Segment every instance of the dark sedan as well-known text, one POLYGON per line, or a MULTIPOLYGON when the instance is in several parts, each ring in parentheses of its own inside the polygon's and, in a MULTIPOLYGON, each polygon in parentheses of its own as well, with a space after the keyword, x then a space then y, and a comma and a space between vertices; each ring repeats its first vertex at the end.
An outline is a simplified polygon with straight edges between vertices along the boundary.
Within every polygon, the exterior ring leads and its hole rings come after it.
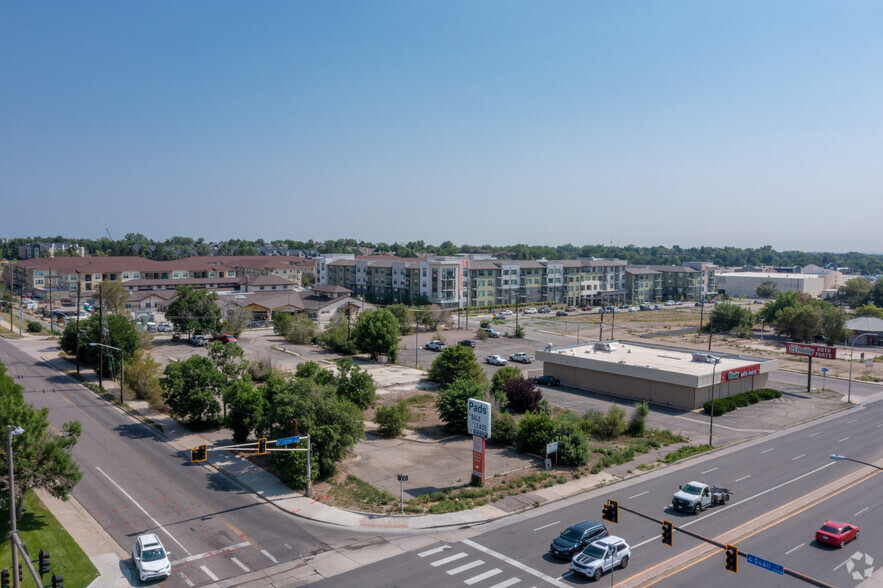
POLYGON ((560 310, 556 312, 556 316, 568 316, 568 312, 567 312, 563 310, 560 310))
POLYGON ((548 375, 539 376, 533 379, 536 384, 550 386, 557 386, 560 384, 560 380, 553 376, 548 375))
POLYGON ((579 552, 591 543, 597 540, 608 536, 609 532, 604 524, 594 521, 583 521, 569 527, 553 540, 550 546, 550 552, 557 557, 570 560, 575 554, 579 552))
POLYGON ((472 347, 474 348, 476 346, 476 342, 472 339, 466 339, 465 340, 461 340, 458 344, 463 346, 472 347))

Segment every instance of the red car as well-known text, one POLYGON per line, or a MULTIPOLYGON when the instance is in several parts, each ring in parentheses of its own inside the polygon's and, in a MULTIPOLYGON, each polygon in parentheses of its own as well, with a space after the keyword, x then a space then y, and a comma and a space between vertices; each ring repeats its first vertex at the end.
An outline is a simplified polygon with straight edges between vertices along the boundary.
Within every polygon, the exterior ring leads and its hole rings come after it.
POLYGON ((218 338, 223 343, 237 343, 238 341, 236 337, 232 335, 228 334, 225 334, 218 338))
POLYGON ((828 520, 816 533, 816 541, 834 546, 843 547, 848 542, 858 537, 859 531, 858 527, 843 522, 828 520))

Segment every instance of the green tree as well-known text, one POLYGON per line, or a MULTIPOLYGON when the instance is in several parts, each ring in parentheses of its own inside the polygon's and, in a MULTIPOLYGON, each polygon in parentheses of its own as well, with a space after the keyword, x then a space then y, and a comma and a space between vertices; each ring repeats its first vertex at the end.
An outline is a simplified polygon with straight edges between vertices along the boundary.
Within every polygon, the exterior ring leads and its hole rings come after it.
POLYGON ((810 304, 802 304, 785 308, 778 312, 774 324, 775 332, 780 335, 789 336, 793 341, 808 342, 820 331, 820 311, 810 304))
POLYGON ((768 324, 773 324, 778 313, 785 308, 807 303, 810 297, 804 293, 800 293, 793 291, 787 291, 783 292, 778 292, 773 300, 768 301, 757 313, 757 320, 762 319, 768 324))
POLYGON ((741 327, 750 327, 753 322, 753 316, 751 311, 738 305, 729 303, 717 304, 711 314, 707 327, 712 329, 713 333, 726 332, 741 327))
POLYGON ((353 341, 350 337, 350 329, 345 316, 338 316, 329 323, 324 330, 316 338, 318 344, 330 350, 349 355, 356 353, 356 347, 353 341))
POLYGON ((129 296, 121 279, 113 281, 103 281, 100 285, 100 303, 105 312, 109 312, 115 314, 122 314, 126 312, 125 304, 128 302, 129 296))
POLYGON ((227 316, 226 320, 221 324, 224 331, 238 337, 253 320, 253 313, 249 308, 234 306, 227 316))
POLYGON ((549 415, 543 412, 536 413, 528 413, 524 415, 519 423, 515 438, 515 444, 517 449, 522 452, 527 452, 544 454, 546 444, 553 440, 554 423, 549 415))
POLYGON ((350 401, 363 411, 375 402, 376 386, 372 376, 357 365, 349 358, 343 358, 337 361, 339 372, 337 379, 337 395, 350 401))
MULTIPOLYGON (((854 309, 854 317, 865 317, 867 316, 876 318, 883 319, 883 308, 878 306, 870 305, 863 305, 854 309)), ((883 279, 877 281, 879 282, 883 282, 883 279)))
POLYGON ((821 310, 820 323, 820 331, 827 339, 831 343, 846 342, 850 335, 851 331, 845 327, 848 318, 845 312, 841 309, 826 301, 815 301, 814 305, 821 310))
POLYGON ((447 429, 457 433, 467 433, 467 406, 469 398, 484 400, 485 396, 484 387, 478 382, 470 378, 461 378, 454 381, 446 388, 438 392, 436 403, 436 408, 440 418, 444 422, 447 429))
POLYGON ((304 345, 308 344, 315 338, 316 323, 307 316, 303 314, 296 314, 289 323, 286 333, 284 337, 286 341, 293 344, 304 345))
POLYGON ((411 412, 407 404, 403 399, 395 404, 387 406, 379 405, 375 411, 374 421, 379 425, 379 430, 381 434, 387 437, 395 437, 399 436, 407 425, 411 417, 411 412))
POLYGON ((771 298, 775 296, 778 290, 776 283, 768 280, 763 282, 757 287, 756 291, 756 295, 761 298, 771 298))
POLYGON ((223 391, 223 399, 228 408, 224 423, 227 428, 231 429, 234 443, 244 443, 248 438, 251 431, 260 429, 263 425, 266 406, 266 401, 262 390, 254 386, 250 376, 246 374, 228 385, 223 391))
POLYGON ((585 434, 575 422, 558 418, 554 422, 550 440, 558 442, 558 459, 564 466, 577 467, 587 464, 591 456, 591 452, 588 446, 585 434))
POLYGON ((225 383, 222 374, 215 367, 209 358, 195 355, 184 361, 168 364, 160 381, 163 391, 163 397, 170 410, 171 416, 197 424, 213 425, 218 422, 221 408, 216 395, 217 390, 225 383))
POLYGON ((878 277, 875 281, 873 287, 872 294, 873 304, 879 308, 883 308, 883 279, 878 277))
POLYGON ((284 338, 286 337, 294 320, 294 316, 290 314, 279 312, 273 313, 272 324, 274 333, 284 338))
POLYGON ((400 335, 405 335, 412 334, 414 331, 415 319, 414 312, 407 306, 403 304, 393 304, 387 307, 387 308, 396 318, 398 322, 400 335))
POLYGON ((220 341, 214 341, 207 347, 208 357, 217 371, 222 375, 227 384, 240 378, 246 373, 248 366, 248 362, 244 357, 244 351, 237 343, 224 343, 220 341))
POLYGON ((473 352, 469 347, 457 345, 447 347, 435 357, 428 373, 429 379, 444 385, 452 384, 455 380, 465 378, 481 383, 486 382, 486 377, 473 352))
POLYGON ((152 355, 144 350, 137 350, 131 358, 126 362, 125 373, 125 385, 134 393, 135 397, 149 401, 150 406, 155 406, 161 402, 162 390, 159 381, 161 371, 159 362, 155 361, 152 355))
POLYGON ((178 297, 169 305, 166 316, 178 333, 195 334, 208 334, 216 336, 220 334, 221 320, 221 312, 217 304, 218 294, 202 289, 195 289, 189 286, 177 286, 178 297))
MULTIPOLYGON (((37 409, 24 400, 21 386, 6 374, 6 366, 0 361, 0 425, 5 433, 8 426, 21 427, 25 432, 12 438, 14 475, 16 486, 16 521, 22 517, 23 497, 31 489, 43 489, 58 499, 66 500, 82 476, 78 466, 71 455, 72 449, 81 434, 81 424, 77 421, 68 421, 61 426, 61 434, 54 434, 50 428, 48 408, 37 409)), ((9 494, 8 477, 3 475, 0 479, 0 491, 4 497, 9 494)), ((8 464, 7 445, 0 442, 0 455, 4 464, 8 464)))
POLYGON ((372 359, 376 360, 381 354, 388 357, 390 362, 396 362, 398 358, 399 344, 399 323, 395 316, 385 308, 372 311, 365 311, 360 314, 354 327, 352 336, 354 344, 360 351, 369 353, 372 359))
MULTIPOLYGON (((138 331, 130 319, 122 315, 109 314, 104 315, 105 327, 104 345, 115 347, 122 350, 122 357, 119 351, 90 345, 90 343, 101 343, 99 315, 95 313, 87 319, 80 321, 80 343, 79 348, 81 361, 98 370, 101 355, 103 354, 104 376, 119 374, 122 367, 122 362, 132 357, 140 345, 138 331)), ((60 343, 63 350, 70 354, 75 354, 77 346, 77 321, 71 321, 65 326, 60 343)))
POLYGON ((508 407, 508 399, 505 390, 505 385, 509 380, 521 378, 522 374, 520 369, 514 366, 503 366, 492 375, 490 392, 497 401, 501 409, 508 407))
POLYGON ((838 294, 852 309, 869 303, 875 285, 867 278, 859 277, 848 279, 844 285, 840 287, 838 294))

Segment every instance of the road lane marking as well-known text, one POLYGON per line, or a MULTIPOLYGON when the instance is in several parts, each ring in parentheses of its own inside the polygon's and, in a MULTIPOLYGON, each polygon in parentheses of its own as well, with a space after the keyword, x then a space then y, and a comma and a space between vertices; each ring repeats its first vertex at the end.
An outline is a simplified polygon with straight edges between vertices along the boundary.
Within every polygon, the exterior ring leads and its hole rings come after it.
POLYGON ((195 587, 195 584, 186 576, 182 574, 182 578, 183 577, 185 582, 188 586, 192 588, 195 587))
POLYGON ((166 529, 153 517, 118 484, 107 474, 99 467, 95 468, 110 481, 121 493, 141 510, 152 522, 175 542, 188 556, 191 555, 189 551, 166 529))
POLYGON ((855 418, 857 419, 854 419, 847 421, 847 424, 850 424, 857 421, 859 419, 855 418))
POLYGON ((806 544, 802 543, 797 546, 786 552, 785 555, 788 555, 795 551, 801 547, 802 547, 806 544))
POLYGON ((542 526, 533 530, 533 532, 547 528, 552 526, 557 525, 561 522, 560 521, 556 521, 556 522, 548 524, 549 525, 542 526))
MULTIPOLYGON (((743 500, 715 509, 715 510, 681 525, 681 527, 687 527, 699 521, 711 517, 754 499, 776 490, 798 480, 816 473, 833 465, 835 465, 833 461, 820 467, 805 473, 759 493, 748 497, 743 500)), ((632 551, 636 548, 659 540, 658 533, 651 538, 631 546, 632 551)))
POLYGON ((839 443, 841 443, 849 439, 850 439, 850 437, 846 437, 837 441, 839 443))
POLYGON ((773 451, 776 448, 769 448, 769 449, 762 451, 761 454, 765 454, 765 453, 773 451))
POLYGON ((439 547, 422 552, 417 554, 420 558, 442 552, 447 549, 451 549, 451 545, 444 545, 439 547))
POLYGON ((521 581, 518 577, 514 577, 499 583, 489 588, 507 588, 521 581))
POLYGON ((483 552, 483 553, 501 560, 528 573, 549 583, 558 588, 571 588, 571 586, 526 565, 518 561, 483 546, 468 539, 463 539, 461 543, 468 545, 483 552))
POLYGON ((211 580, 215 582, 219 581, 219 578, 215 575, 205 566, 200 566, 200 569, 207 575, 208 575, 211 580))
POLYGON ((482 560, 476 560, 455 568, 447 571, 447 575, 455 575, 462 572, 466 571, 475 567, 483 565, 485 562, 482 560))
POLYGON ((820 432, 816 432, 811 434, 807 437, 813 437, 820 434, 820 432))
POLYGON ((456 554, 440 560, 431 563, 432 567, 437 567, 457 560, 467 556, 468 554, 464 552, 461 552, 456 554))
POLYGON ((793 458, 792 457, 792 461, 794 461, 806 456, 806 454, 801 454, 797 456, 793 458))
POLYGON ((503 572, 498 568, 494 568, 494 569, 464 581, 465 584, 470 585, 486 579, 496 575, 503 572))
POLYGON ((734 482, 738 482, 746 479, 751 477, 751 475, 747 475, 745 476, 744 476, 735 480, 734 481, 734 482))
POLYGON ((715 467, 708 470, 701 472, 701 474, 706 474, 714 471, 718 469, 718 467, 715 467))
POLYGON ((629 497, 627 498, 630 499, 630 500, 641 496, 650 492, 648 491, 646 491, 629 497))
POLYGON ((205 559, 230 551, 241 549, 250 545, 248 542, 243 542, 238 544, 202 553, 189 556, 189 557, 178 560, 172 562, 172 564, 188 563, 188 562, 200 559, 205 559))
POLYGON ((244 564, 236 558, 231 556, 230 560, 236 564, 242 569, 246 572, 250 572, 251 570, 244 564))
POLYGON ((852 516, 856 517, 868 510, 869 510, 869 507, 867 507, 853 514, 855 515, 852 516))
POLYGON ((275 564, 279 563, 277 559, 272 555, 264 549, 261 549, 260 552, 266 556, 268 558, 275 564))

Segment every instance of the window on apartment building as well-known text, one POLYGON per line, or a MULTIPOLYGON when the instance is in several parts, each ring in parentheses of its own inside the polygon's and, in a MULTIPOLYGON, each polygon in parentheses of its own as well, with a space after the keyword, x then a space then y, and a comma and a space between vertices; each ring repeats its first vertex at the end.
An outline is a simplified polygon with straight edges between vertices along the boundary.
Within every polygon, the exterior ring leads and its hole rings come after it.
POLYGON ((124 280, 129 279, 129 275, 128 273, 124 273, 123 272, 122 277, 124 280))
POLYGON ((179 278, 179 272, 173 272, 173 278, 179 278))

